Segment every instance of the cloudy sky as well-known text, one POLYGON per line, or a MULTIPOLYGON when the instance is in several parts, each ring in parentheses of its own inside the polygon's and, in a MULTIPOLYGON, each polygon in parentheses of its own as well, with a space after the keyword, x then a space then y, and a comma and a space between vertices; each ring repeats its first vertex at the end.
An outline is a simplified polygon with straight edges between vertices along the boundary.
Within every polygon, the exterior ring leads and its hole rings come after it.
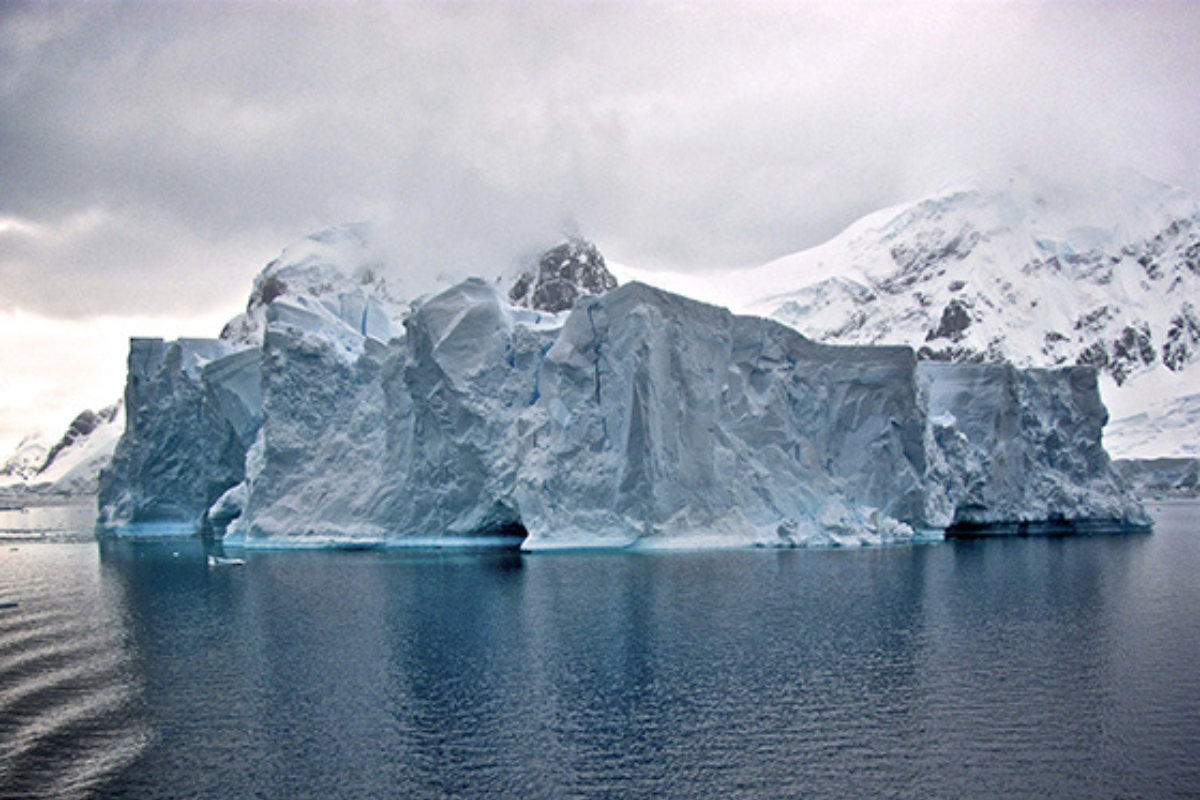
POLYGON ((1200 2, 700 3, 564 2, 549 3, 0 3, 0 452, 31 428, 60 429, 76 411, 120 396, 128 336, 214 334, 243 304, 255 273, 287 243, 330 224, 365 219, 383 221, 394 234, 396 268, 412 274, 492 270, 572 226, 598 242, 610 259, 646 269, 709 270, 751 265, 820 243, 868 211, 914 198, 976 173, 1021 169, 1077 180, 1123 166, 1196 191, 1200 183, 1200 2))

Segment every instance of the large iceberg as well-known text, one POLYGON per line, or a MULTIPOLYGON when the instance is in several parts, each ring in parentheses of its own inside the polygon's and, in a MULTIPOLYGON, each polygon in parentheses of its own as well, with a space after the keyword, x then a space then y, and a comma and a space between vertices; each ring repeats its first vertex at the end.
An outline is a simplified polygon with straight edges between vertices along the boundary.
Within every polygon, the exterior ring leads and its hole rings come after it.
POLYGON ((911 524, 924 523, 924 432, 914 377, 916 363, 911 349, 819 346, 779 323, 743 316, 637 284, 630 284, 576 305, 542 360, 518 445, 522 453, 515 498, 532 547, 591 541, 608 544, 705 542, 787 544, 835 536, 856 542, 912 536, 911 524))
MULTIPOLYGON (((150 529, 205 530, 246 547, 517 544, 525 548, 852 545, 908 541, 968 525, 1084 520, 1144 526, 1147 518, 1114 477, 1099 437, 1106 417, 1092 369, 1018 370, 1010 367, 918 364, 912 348, 818 345, 778 322, 739 315, 637 283, 573 299, 573 308, 558 313, 518 306, 496 286, 476 278, 414 303, 406 318, 371 294, 370 281, 335 279, 308 262, 322 276, 319 287, 292 294, 261 279, 247 312, 222 342, 134 340, 126 396, 129 424, 101 487, 101 528, 121 534, 150 529)), ((285 285, 288 270, 272 264, 270 279, 285 285)))

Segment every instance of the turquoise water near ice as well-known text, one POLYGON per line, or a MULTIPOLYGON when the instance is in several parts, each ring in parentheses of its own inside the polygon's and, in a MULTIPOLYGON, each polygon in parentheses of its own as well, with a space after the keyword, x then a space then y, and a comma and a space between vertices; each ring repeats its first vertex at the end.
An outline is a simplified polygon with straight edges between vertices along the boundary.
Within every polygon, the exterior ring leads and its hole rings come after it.
POLYGON ((78 542, 60 531, 44 542, 10 530, 0 542, 0 600, 19 604, 0 611, 0 796, 7 798, 491 798, 1196 797, 1200 784, 1200 504, 1158 505, 1154 535, 997 539, 860 550, 557 554, 398 552, 249 552, 245 567, 209 568, 201 542, 78 542))

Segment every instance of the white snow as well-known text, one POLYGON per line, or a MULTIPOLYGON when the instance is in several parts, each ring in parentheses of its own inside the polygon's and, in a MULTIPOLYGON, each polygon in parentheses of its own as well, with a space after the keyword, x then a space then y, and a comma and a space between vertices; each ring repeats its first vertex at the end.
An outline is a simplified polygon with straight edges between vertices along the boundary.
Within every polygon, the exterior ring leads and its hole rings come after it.
POLYGON ((0 468, 0 487, 23 485, 28 479, 35 475, 44 463, 48 452, 53 443, 41 432, 25 436, 0 468))
POLYGON ((411 291, 411 287, 389 283, 384 274, 387 265, 378 232, 371 223, 358 223, 331 228, 300 240, 289 246, 257 276, 247 310, 229 323, 221 335, 224 340, 260 346, 268 321, 268 309, 281 316, 293 314, 311 322, 318 318, 329 324, 330 331, 341 326, 362 336, 387 341, 397 332, 393 323, 405 310, 405 298, 411 291), (282 297, 288 305, 277 302, 282 297))
POLYGON ((52 462, 45 467, 31 480, 31 484, 50 484, 57 492, 69 494, 89 494, 95 491, 96 483, 100 469, 108 463, 125 426, 124 406, 120 404, 113 420, 101 424, 85 439, 58 453, 52 462))
POLYGON ((100 470, 108 464, 125 426, 124 404, 119 404, 101 412, 94 428, 89 433, 73 436, 72 440, 55 442, 39 438, 27 439, 10 460, 10 464, 19 464, 21 470, 14 469, 0 481, 0 491, 8 502, 36 504, 57 502, 96 493, 100 470))
POLYGON ((1141 459, 1156 459, 1168 454, 1175 457, 1200 457, 1200 393, 1176 398, 1152 399, 1138 412, 1114 419, 1105 430, 1104 439, 1106 447, 1116 458, 1141 459))

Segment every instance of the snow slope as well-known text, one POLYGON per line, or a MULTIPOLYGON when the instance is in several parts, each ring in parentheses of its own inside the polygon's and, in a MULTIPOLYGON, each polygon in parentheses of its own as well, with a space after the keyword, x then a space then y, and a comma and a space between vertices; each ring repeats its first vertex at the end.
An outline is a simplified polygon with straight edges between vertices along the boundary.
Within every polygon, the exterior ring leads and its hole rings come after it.
POLYGON ((35 475, 45 462, 50 446, 43 434, 36 433, 25 436, 0 468, 0 487, 22 484, 35 475))
POLYGON ((108 464, 124 429, 124 405, 119 403, 96 412, 86 410, 78 415, 57 442, 49 444, 35 437, 27 438, 5 465, 0 482, 0 497, 8 504, 37 504, 96 494, 100 471, 108 464))

